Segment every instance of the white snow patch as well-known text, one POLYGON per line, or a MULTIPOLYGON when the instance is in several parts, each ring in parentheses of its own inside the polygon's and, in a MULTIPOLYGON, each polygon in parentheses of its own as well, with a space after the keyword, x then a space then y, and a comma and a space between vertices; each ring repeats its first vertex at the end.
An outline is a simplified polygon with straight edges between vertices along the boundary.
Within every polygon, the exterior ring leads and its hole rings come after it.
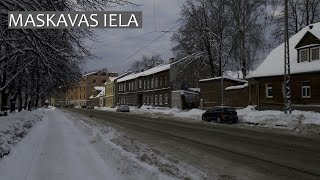
POLYGON ((226 90, 230 90, 243 89, 247 87, 248 87, 248 83, 243 84, 245 85, 231 86, 228 87, 224 89, 226 90))
POLYGON ((31 112, 27 111, 23 111, 18 113, 12 113, 14 114, 9 113, 8 116, 2 117, 0 117, 0 158, 1 158, 6 155, 9 154, 13 146, 14 146, 28 133, 29 129, 33 127, 35 123, 39 121, 43 118, 44 111, 43 109, 39 109, 31 112))

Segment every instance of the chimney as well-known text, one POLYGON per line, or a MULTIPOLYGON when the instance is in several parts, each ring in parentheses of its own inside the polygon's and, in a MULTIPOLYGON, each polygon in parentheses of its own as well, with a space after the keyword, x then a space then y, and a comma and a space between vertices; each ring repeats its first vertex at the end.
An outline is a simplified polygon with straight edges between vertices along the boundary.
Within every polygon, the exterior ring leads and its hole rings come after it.
POLYGON ((141 68, 140 72, 143 72, 144 70, 145 69, 141 68))
POLYGON ((309 25, 309 29, 313 29, 313 25, 309 25))

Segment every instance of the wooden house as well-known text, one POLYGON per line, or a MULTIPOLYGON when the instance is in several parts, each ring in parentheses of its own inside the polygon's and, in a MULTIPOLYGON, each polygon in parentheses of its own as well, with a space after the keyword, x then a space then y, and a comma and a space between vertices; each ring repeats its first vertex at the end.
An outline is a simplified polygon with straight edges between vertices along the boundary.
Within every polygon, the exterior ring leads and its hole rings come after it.
MULTIPOLYGON (((317 23, 306 27, 290 38, 289 43, 291 79, 291 96, 293 109, 305 110, 320 111, 320 23, 317 23)), ((250 80, 249 91, 249 102, 253 105, 257 105, 259 109, 274 109, 283 110, 285 97, 284 94, 284 44, 281 44, 271 52, 258 68, 246 77, 250 80)))

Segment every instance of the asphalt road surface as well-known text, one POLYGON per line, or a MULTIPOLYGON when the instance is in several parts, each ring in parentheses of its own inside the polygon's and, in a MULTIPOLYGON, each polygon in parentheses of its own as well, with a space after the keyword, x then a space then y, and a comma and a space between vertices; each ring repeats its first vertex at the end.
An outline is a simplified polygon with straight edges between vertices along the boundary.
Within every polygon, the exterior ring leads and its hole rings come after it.
POLYGON ((140 115, 129 113, 120 113, 82 109, 68 109, 69 112, 78 114, 89 117, 99 123, 109 125, 127 133, 145 143, 179 160, 189 164, 211 176, 219 174, 222 179, 320 179, 320 141, 319 137, 307 137, 265 130, 250 128, 238 128, 240 127, 225 124, 221 125, 217 124, 213 126, 207 123, 201 123, 185 122, 169 118, 155 118, 145 115, 140 115))

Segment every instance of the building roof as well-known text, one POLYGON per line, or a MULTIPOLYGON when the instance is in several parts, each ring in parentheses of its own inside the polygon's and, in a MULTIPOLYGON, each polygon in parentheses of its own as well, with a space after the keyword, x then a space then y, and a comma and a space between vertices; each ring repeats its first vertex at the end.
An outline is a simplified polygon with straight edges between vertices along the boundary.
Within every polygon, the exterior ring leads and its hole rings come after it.
MULTIPOLYGON (((308 26, 304 28, 296 34, 292 36, 289 40, 290 64, 291 66, 290 70, 292 74, 320 71, 320 60, 302 63, 298 63, 297 58, 298 51, 295 48, 302 38, 309 32, 320 40, 320 23, 314 23, 312 29, 308 26)), ((275 48, 271 52, 259 67, 254 71, 247 76, 247 78, 263 77, 274 76, 284 75, 284 43, 275 48)))
MULTIPOLYGON (((241 79, 234 78, 229 76, 223 76, 223 79, 226 79, 239 82, 245 83, 249 82, 248 81, 241 79)), ((202 79, 198 81, 200 82, 211 81, 215 80, 219 80, 222 78, 220 77, 213 77, 215 78, 202 79)))
POLYGON ((134 79, 139 77, 146 76, 154 74, 170 69, 171 65, 172 64, 168 64, 164 65, 160 65, 145 71, 134 74, 131 74, 118 79, 117 78, 117 82, 122 82, 134 79))

